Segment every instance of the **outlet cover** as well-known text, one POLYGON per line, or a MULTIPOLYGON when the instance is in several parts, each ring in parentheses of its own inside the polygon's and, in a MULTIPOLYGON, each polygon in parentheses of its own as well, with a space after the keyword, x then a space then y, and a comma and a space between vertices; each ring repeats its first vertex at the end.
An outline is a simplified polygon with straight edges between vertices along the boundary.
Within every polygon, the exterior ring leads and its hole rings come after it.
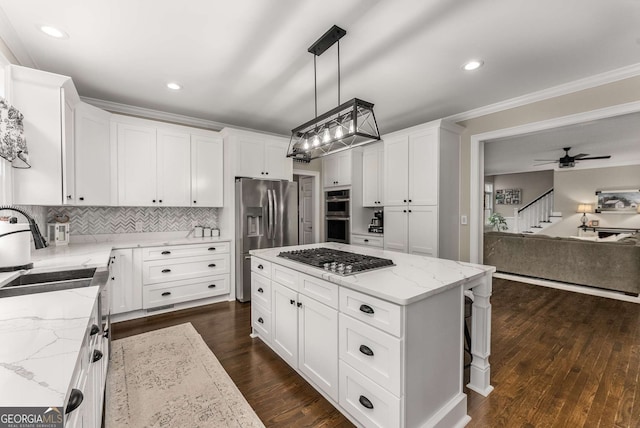
POLYGON ((468 223, 468 217, 466 215, 462 215, 461 218, 461 224, 463 225, 467 225, 468 223))
POLYGON ((143 232, 143 227, 144 223, 141 221, 136 221, 135 224, 135 231, 138 232, 143 232))

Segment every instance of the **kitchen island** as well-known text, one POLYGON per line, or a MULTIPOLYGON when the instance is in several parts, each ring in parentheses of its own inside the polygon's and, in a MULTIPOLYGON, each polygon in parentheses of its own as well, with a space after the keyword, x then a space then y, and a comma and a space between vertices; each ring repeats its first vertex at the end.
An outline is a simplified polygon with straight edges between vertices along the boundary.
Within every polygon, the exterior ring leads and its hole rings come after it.
POLYGON ((472 351, 471 380, 467 387, 484 395, 491 391, 489 380, 491 278, 493 267, 333 243, 325 243, 252 251, 252 336, 260 338, 357 426, 404 427, 447 427, 464 426, 470 420, 466 411, 466 395, 462 392, 463 374, 463 306, 465 290, 473 290, 472 351), (321 248, 392 260, 393 266, 347 275, 312 266, 278 256, 282 252, 321 248))

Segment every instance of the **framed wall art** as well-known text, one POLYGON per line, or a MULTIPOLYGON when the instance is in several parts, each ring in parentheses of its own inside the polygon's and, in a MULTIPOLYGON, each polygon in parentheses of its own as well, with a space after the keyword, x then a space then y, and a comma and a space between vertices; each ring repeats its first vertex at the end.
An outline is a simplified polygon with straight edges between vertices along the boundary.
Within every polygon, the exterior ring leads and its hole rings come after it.
POLYGON ((634 214, 638 213, 638 207, 640 204, 640 190, 636 189, 632 189, 628 190, 608 190, 596 191, 597 203, 596 213, 611 213, 634 214))
POLYGON ((522 203, 522 199, 521 195, 522 191, 521 189, 500 189, 496 191, 496 204, 508 204, 506 205, 512 204, 514 205, 522 203))

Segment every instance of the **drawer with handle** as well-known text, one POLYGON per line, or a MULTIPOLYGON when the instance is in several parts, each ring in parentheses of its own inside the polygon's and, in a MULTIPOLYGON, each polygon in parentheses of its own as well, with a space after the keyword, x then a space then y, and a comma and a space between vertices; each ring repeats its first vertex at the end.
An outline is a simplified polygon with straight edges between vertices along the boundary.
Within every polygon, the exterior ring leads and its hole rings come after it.
POLYGON ((341 287, 339 291, 340 295, 340 311, 367 324, 380 329, 399 338, 402 332, 403 307, 353 290, 341 287))
POLYGON ((351 234, 351 244, 354 245, 366 246, 379 248, 383 248, 383 238, 378 236, 361 235, 351 234))
POLYGON ((372 327, 343 314, 339 315, 339 357, 367 377, 399 397, 401 393, 401 377, 402 341, 394 336, 372 327))
POLYGON ((204 298, 213 297, 229 293, 229 275, 219 275, 206 278, 178 281, 167 284, 157 284, 144 287, 143 292, 143 309, 145 309, 204 298))
POLYGON ((177 245, 142 248, 142 255, 143 261, 160 260, 164 260, 176 258, 196 256, 201 256, 217 254, 229 253, 230 246, 229 242, 211 242, 213 243, 177 245))
POLYGON ((257 304, 270 311, 271 311, 271 281, 267 278, 260 275, 252 275, 251 279, 252 297, 252 305, 257 304))
POLYGON ((220 255, 192 257, 182 259, 170 260, 156 260, 143 262, 143 285, 180 280, 229 273, 229 254, 220 255))
POLYGON ((271 344, 271 312, 265 309, 259 305, 252 305, 252 321, 253 333, 259 335, 262 340, 267 344, 271 344))
POLYGON ((266 261, 252 256, 251 259, 251 272, 255 272, 268 278, 271 278, 271 266, 272 266, 271 262, 266 261))
POLYGON ((368 427, 401 427, 400 417, 402 401, 397 397, 364 376, 345 362, 340 361, 339 380, 339 404, 363 426, 368 427))

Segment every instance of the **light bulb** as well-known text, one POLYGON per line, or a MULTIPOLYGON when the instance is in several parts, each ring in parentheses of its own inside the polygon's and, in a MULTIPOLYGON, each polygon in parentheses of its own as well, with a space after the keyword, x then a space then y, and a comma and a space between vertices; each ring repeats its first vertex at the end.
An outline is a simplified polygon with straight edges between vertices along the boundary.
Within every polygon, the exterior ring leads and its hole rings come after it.
POLYGON ((335 133, 335 137, 336 139, 340 139, 343 137, 343 133, 342 126, 340 123, 336 129, 335 133))
POLYGON ((351 120, 349 126, 349 133, 353 133, 354 131, 354 124, 353 120, 351 120))
POLYGON ((320 144, 320 140, 318 136, 319 135, 315 135, 313 139, 313 146, 316 147, 320 144))
POLYGON ((305 138, 303 146, 304 149, 307 150, 309 149, 309 145, 308 140, 309 139, 305 138))
POLYGON ((324 143, 328 143, 329 142, 331 138, 330 133, 328 128, 329 127, 325 128, 323 136, 323 141, 324 143))

